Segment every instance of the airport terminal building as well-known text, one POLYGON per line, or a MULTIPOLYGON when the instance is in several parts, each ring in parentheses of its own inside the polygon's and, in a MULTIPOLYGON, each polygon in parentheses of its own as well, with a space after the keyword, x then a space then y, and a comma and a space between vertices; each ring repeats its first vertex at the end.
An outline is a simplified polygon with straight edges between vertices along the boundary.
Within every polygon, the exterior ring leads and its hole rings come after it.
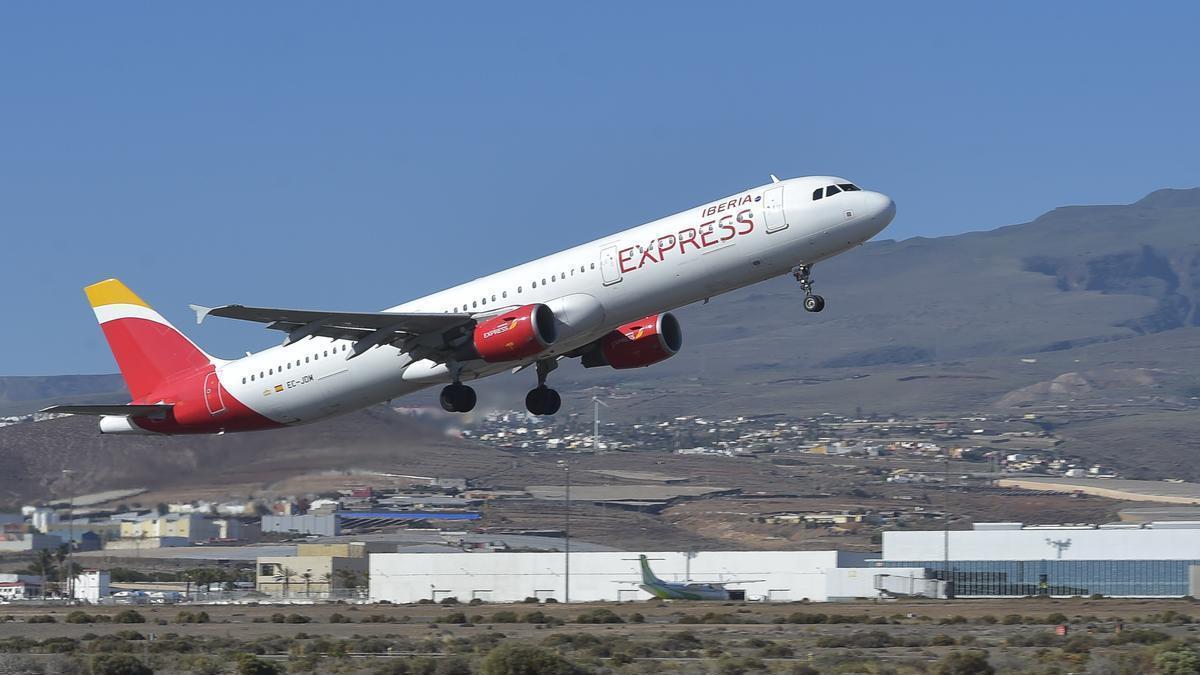
POLYGON ((883 553, 877 565, 883 567, 927 569, 931 576, 952 581, 955 597, 1052 596, 1177 597, 1200 594, 1200 522, 1173 521, 1135 524, 1024 526, 1020 523, 979 523, 968 531, 891 531, 883 533, 883 553))
POLYGON ((487 602, 520 602, 530 598, 577 602, 647 600, 653 596, 639 587, 641 580, 639 556, 645 552, 656 576, 667 582, 720 582, 744 593, 745 600, 822 602, 843 599, 914 595, 934 596, 944 591, 944 584, 925 578, 926 569, 883 569, 867 567, 864 554, 835 551, 756 551, 624 552, 571 552, 567 572, 567 556, 560 552, 513 553, 503 552, 407 553, 371 554, 370 559, 370 599, 375 602, 411 603, 426 600, 437 602, 452 596, 463 603, 476 599, 487 602))

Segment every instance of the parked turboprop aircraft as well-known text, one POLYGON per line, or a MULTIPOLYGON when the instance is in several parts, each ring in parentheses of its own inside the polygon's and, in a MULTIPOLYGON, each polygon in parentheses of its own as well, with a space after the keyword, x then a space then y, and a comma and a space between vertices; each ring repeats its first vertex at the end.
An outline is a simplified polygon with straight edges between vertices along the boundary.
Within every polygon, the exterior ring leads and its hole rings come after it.
POLYGON ((440 402, 447 412, 468 412, 476 405, 475 391, 463 382, 534 365, 538 384, 526 397, 526 408, 535 415, 557 413, 562 399, 545 381, 561 358, 579 358, 585 367, 637 368, 657 363, 680 351, 683 331, 669 310, 790 272, 802 287, 805 310, 819 312, 826 302, 812 291, 811 266, 867 241, 890 223, 896 210, 891 199, 836 177, 806 177, 773 182, 379 312, 349 312, 282 309, 227 305, 213 308, 193 306, 199 323, 208 315, 257 322, 287 334, 282 344, 229 362, 206 354, 117 279, 102 281, 85 290, 133 399, 129 405, 72 405, 47 408, 45 412, 99 415, 102 433, 218 433, 266 429, 312 422, 443 383, 440 402))
POLYGON ((762 580, 711 582, 666 582, 655 576, 651 569, 646 555, 639 556, 642 578, 641 589, 660 599, 739 601, 746 600, 745 590, 725 588, 728 585, 754 583, 762 580))

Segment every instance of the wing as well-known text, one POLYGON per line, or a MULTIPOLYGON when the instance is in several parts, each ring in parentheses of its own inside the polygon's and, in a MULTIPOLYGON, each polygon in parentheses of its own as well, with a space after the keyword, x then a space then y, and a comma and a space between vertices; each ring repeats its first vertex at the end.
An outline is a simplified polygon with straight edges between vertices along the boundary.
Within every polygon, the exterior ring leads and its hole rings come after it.
POLYGON ((439 338, 428 346, 439 347, 448 342, 451 336, 443 337, 446 333, 458 333, 475 324, 471 314, 457 313, 341 312, 250 307, 239 305, 228 305, 212 308, 190 305, 197 315, 197 323, 202 322, 208 315, 267 324, 266 328, 288 332, 286 344, 311 336, 316 336, 355 341, 352 357, 376 346, 424 336, 435 336, 439 338))
POLYGON ((127 405, 113 404, 111 405, 66 405, 52 406, 41 410, 40 413, 58 413, 79 415, 116 416, 125 416, 143 418, 164 418, 173 408, 173 404, 135 405, 127 405))

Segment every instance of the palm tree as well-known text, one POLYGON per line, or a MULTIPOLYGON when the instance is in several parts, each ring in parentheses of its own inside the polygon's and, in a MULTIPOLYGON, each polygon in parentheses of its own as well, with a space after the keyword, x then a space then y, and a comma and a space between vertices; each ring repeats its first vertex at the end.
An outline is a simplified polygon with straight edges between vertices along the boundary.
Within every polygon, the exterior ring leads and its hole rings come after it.
POLYGON ((306 569, 305 572, 300 575, 300 578, 305 582, 305 597, 311 597, 311 593, 310 589, 314 576, 311 569, 306 569))
POLYGON ((283 588, 283 597, 288 598, 291 580, 296 575, 295 571, 283 565, 279 565, 276 569, 276 573, 273 578, 277 582, 282 582, 283 588))
POLYGON ((38 552, 38 558, 37 562, 41 572, 42 580, 42 599, 45 600, 49 577, 49 573, 53 572, 54 560, 54 556, 49 550, 43 549, 38 552))
POLYGON ((321 575, 317 580, 325 586, 326 598, 332 597, 333 585, 333 576, 329 571, 321 575))
POLYGON ((70 573, 65 564, 68 557, 68 547, 70 543, 60 545, 53 554, 58 571, 59 593, 61 597, 69 587, 67 583, 70 573))

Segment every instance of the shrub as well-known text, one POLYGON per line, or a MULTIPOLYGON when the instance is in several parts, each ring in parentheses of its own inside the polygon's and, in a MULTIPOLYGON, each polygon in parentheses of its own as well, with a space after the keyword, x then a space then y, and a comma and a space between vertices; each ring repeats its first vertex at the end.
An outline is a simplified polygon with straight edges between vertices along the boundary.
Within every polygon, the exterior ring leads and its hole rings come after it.
POLYGON ((85 612, 78 610, 74 610, 67 614, 64 620, 65 623, 78 624, 89 624, 94 622, 93 617, 85 612))
POLYGON ((307 616, 294 613, 290 613, 285 618, 285 622, 291 624, 305 624, 310 622, 312 620, 307 616))
POLYGON ((1004 616, 1001 622, 1004 625, 1019 625, 1023 623, 1023 616, 1016 614, 1009 614, 1004 616))
POLYGON ((274 613, 269 618, 270 622, 275 623, 285 623, 286 619, 285 615, 281 613, 274 613))
POLYGON ((92 658, 91 669, 92 675, 154 675, 152 670, 137 658, 127 654, 103 654, 92 658))
POLYGON ((118 638, 125 640, 144 640, 146 637, 136 630, 128 629, 124 630, 116 631, 113 635, 118 638))
POLYGON ((628 617, 628 621, 631 623, 644 623, 645 617, 641 613, 635 612, 628 617))
POLYGON ((467 618, 464 612, 453 612, 446 615, 441 619, 439 621, 443 623, 454 624, 463 624, 467 623, 467 618))
POLYGON ((988 661, 986 652, 976 651, 966 651, 964 652, 953 652, 947 655, 936 664, 933 671, 934 675, 993 675, 995 670, 988 661))
POLYGON ((140 613, 132 609, 126 609, 118 612, 112 616, 112 621, 115 623, 123 623, 127 624, 136 623, 145 623, 145 617, 140 613))
POLYGON ((600 624, 625 623, 620 617, 610 610, 605 608, 595 608, 584 612, 577 617, 576 622, 586 624, 600 624))
POLYGON ((45 623, 56 623, 56 620, 54 616, 46 614, 39 615, 31 615, 26 619, 26 623, 36 624, 45 623))
POLYGON ((351 619, 340 613, 334 611, 329 617, 329 623, 333 624, 342 623, 352 623, 352 619, 351 619))
POLYGON ((440 600, 440 604, 445 606, 454 605, 460 604, 458 598, 453 596, 449 596, 440 600))
POLYGON ((241 654, 237 657, 236 668, 237 675, 280 675, 280 670, 276 665, 258 658, 251 654, 241 654))
POLYGON ((520 602, 527 604, 536 604, 540 601, 535 597, 531 596, 527 596, 520 602))
MULTIPOLYGON (((491 620, 492 623, 518 623, 518 615, 513 611, 504 610, 506 611, 500 611, 493 614, 491 620)), ((543 623, 541 620, 534 623, 543 623)))
POLYGON ((76 651, 80 642, 68 637, 56 637, 43 640, 39 646, 41 651, 48 653, 68 653, 76 651))
POLYGON ((555 652, 536 646, 514 642, 503 644, 489 652, 480 664, 478 672, 482 675, 574 675, 583 672, 555 652))

